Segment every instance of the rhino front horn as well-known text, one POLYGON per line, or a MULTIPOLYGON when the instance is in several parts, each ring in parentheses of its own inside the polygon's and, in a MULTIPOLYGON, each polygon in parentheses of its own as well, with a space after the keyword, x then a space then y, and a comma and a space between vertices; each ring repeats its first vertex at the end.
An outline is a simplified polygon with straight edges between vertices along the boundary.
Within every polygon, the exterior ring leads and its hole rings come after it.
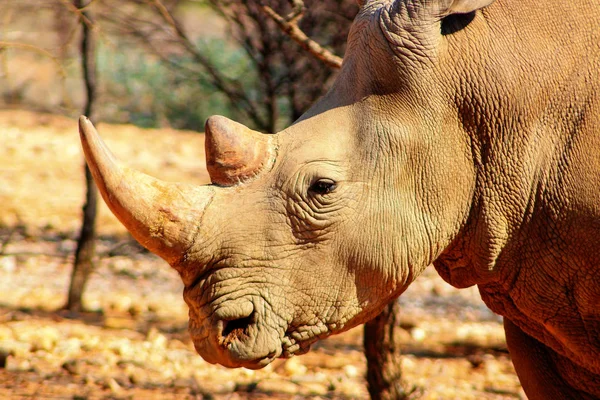
POLYGON ((257 175, 263 170, 271 166, 275 158, 273 141, 274 135, 264 134, 252 130, 243 125, 221 116, 211 116, 205 123, 205 145, 207 169, 213 183, 222 186, 230 186, 244 182, 257 175))
POLYGON ((138 242, 151 251, 160 256, 175 267, 195 241, 200 220, 206 207, 214 195, 214 188, 209 186, 197 186, 164 182, 134 170, 119 166, 88 118, 82 116, 79 120, 79 130, 83 148, 88 165, 96 183, 107 205, 138 242))

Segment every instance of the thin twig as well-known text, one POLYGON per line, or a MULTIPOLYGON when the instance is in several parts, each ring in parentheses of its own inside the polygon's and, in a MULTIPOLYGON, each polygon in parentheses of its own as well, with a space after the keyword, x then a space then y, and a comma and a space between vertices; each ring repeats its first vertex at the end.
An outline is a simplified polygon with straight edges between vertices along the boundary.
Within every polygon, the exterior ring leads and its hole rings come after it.
MULTIPOLYGON (((98 38, 103 40, 103 43, 115 48, 116 46, 112 39, 103 31, 98 23, 94 23, 86 16, 86 12, 91 6, 100 1, 101 0, 89 0, 89 3, 82 7, 78 8, 69 0, 60 0, 67 10, 77 16, 78 22, 83 22, 98 38)), ((77 29, 77 25, 73 30, 73 36, 77 29)), ((66 46, 70 41, 70 40, 64 45, 66 46)))
POLYGON ((84 11, 92 5, 96 0, 91 0, 88 4, 81 8, 78 8, 72 3, 68 0, 60 0, 67 9, 71 12, 77 15, 80 20, 87 25, 90 30, 95 29, 95 25, 88 19, 84 12, 84 11))
MULTIPOLYGON (((334 54, 307 36, 298 26, 298 21, 301 17, 304 11, 298 11, 299 7, 296 7, 296 11, 292 12, 289 20, 276 13, 270 6, 263 5, 262 8, 265 13, 278 25, 280 29, 301 46, 305 50, 328 66, 337 69, 341 68, 342 62, 342 58, 334 54)), ((303 2, 295 1, 294 4, 299 4, 303 2)), ((305 7, 302 3, 301 8, 305 7)))
POLYGON ((293 11, 285 18, 289 23, 297 23, 303 16, 306 10, 306 8, 303 1, 301 0, 290 0, 291 3, 293 7, 293 11))

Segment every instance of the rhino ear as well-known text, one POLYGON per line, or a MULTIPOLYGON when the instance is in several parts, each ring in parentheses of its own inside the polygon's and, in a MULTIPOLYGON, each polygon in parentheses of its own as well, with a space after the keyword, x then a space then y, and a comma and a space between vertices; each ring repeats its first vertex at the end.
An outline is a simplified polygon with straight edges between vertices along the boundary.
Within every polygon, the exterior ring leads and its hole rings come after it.
POLYGON ((442 15, 459 14, 463 14, 470 13, 477 10, 488 6, 496 0, 454 0, 452 1, 443 1, 440 3, 444 4, 446 9, 441 12, 442 15))

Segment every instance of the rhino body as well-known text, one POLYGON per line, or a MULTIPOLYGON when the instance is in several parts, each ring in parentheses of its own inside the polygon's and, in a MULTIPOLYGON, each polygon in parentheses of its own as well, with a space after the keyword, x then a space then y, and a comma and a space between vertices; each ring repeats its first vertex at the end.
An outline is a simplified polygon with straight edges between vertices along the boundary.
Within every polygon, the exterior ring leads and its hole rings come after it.
POLYGON ((343 67, 331 91, 294 124, 276 135, 262 135, 223 117, 210 117, 206 126, 207 166, 214 185, 200 187, 165 183, 117 165, 85 117, 80 122, 83 146, 91 169, 109 207, 144 246, 166 259, 180 274, 185 286, 184 297, 190 309, 190 332, 197 350, 207 361, 233 367, 261 368, 276 358, 305 353, 314 341, 365 322, 398 296, 432 262, 444 280, 459 288, 477 285, 487 306, 504 317, 508 346, 524 389, 531 399, 600 398, 600 197, 600 3, 596 0, 566 1, 501 0, 366 0, 352 27, 343 67))

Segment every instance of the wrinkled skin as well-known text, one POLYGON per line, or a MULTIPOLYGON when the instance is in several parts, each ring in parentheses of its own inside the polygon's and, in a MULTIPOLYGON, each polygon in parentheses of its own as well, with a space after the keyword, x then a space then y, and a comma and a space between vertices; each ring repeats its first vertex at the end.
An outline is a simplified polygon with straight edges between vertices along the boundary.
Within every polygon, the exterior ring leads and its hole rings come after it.
POLYGON ((112 164, 88 121, 81 120, 82 138, 91 169, 109 206, 140 242, 167 260, 179 271, 185 285, 184 297, 190 309, 190 332, 198 352, 208 361, 231 367, 261 368, 276 358, 306 352, 314 341, 367 321, 404 290, 432 262, 442 277, 457 288, 478 285, 485 304, 505 318, 508 345, 523 386, 530 399, 600 398, 600 254, 595 243, 600 229, 600 82, 600 3, 593 0, 575 2, 502 0, 366 1, 352 28, 344 64, 333 89, 293 126, 275 135, 262 136, 219 116, 207 121, 207 161, 214 186, 197 188, 161 183, 112 164))

